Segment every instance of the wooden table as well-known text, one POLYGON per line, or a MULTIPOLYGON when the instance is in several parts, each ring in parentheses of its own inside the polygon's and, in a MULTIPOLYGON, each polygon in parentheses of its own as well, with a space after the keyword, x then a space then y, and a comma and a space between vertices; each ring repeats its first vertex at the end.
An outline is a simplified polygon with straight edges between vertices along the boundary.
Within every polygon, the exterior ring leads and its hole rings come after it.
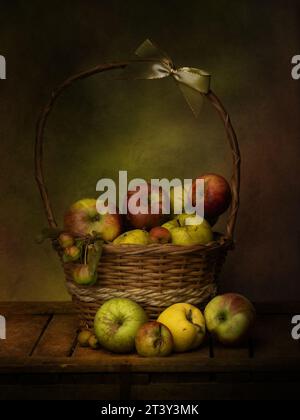
POLYGON ((7 320, 7 340, 0 340, 0 399, 179 399, 251 399, 255 398, 284 399, 300 397, 300 341, 293 340, 291 336, 291 315, 300 314, 300 303, 280 305, 276 304, 256 305, 259 314, 253 336, 245 346, 233 349, 226 348, 216 345, 210 340, 203 348, 189 353, 173 355, 167 358, 142 358, 136 355, 114 355, 107 352, 80 348, 77 344, 77 320, 71 303, 0 303, 0 314, 5 315, 7 320))

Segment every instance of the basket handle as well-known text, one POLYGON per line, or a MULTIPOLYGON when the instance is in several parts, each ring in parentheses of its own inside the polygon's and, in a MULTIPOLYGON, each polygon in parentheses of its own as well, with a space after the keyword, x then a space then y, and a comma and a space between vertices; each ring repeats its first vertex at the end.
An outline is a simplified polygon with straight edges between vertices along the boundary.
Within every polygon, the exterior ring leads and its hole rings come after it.
MULTIPOLYGON (((35 169, 35 178, 38 186, 48 223, 51 228, 56 228, 57 224, 54 216, 45 181, 43 166, 43 150, 45 126, 50 113, 53 108, 56 101, 65 89, 72 85, 75 81, 89 77, 95 74, 114 69, 124 69, 129 62, 121 62, 119 63, 114 63, 99 65, 86 71, 76 74, 67 79, 52 92, 50 100, 42 110, 37 122, 36 131, 34 159, 35 169)), ((237 138, 228 114, 218 97, 210 90, 205 96, 211 103, 217 112, 223 122, 231 150, 233 163, 233 172, 230 184, 232 193, 232 201, 228 216, 226 230, 226 234, 229 239, 233 238, 239 204, 240 174, 240 153, 237 138)))

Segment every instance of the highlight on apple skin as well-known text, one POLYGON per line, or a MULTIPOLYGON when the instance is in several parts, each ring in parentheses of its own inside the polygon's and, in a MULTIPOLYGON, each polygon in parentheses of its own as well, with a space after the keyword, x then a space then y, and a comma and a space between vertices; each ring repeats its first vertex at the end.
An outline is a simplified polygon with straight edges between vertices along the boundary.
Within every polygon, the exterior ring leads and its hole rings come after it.
POLYGON ((147 357, 163 357, 167 356, 171 354, 173 349, 173 338, 171 333, 168 327, 159 322, 155 321, 151 321, 142 325, 139 329, 136 336, 135 340, 135 344, 137 352, 140 356, 147 357))
POLYGON ((176 303, 164 310, 159 316, 157 320, 168 327, 172 334, 174 342, 174 352, 183 352, 197 348, 204 342, 206 334, 205 320, 203 315, 199 309, 193 305, 186 303, 176 303))
POLYGON ((122 228, 122 217, 118 214, 108 214, 110 213, 102 214, 98 213, 96 206, 97 200, 89 197, 75 202, 65 214, 64 217, 64 230, 75 236, 84 236, 89 235, 95 232, 99 233, 104 241, 108 242, 112 241, 121 234, 122 228))
POLYGON ((240 294, 230 293, 217 296, 209 302, 205 309, 204 313, 207 329, 219 342, 225 345, 236 345, 240 344, 247 339, 255 320, 256 316, 255 308, 249 300, 240 294))

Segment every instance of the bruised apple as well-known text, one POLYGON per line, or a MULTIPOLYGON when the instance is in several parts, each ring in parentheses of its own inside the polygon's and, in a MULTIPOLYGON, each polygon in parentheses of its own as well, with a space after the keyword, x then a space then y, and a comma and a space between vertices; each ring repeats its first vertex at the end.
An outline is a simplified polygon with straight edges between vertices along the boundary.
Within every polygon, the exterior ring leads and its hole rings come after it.
POLYGON ((170 355, 173 349, 173 338, 171 333, 168 327, 159 322, 155 321, 149 321, 140 327, 135 338, 135 344, 137 352, 140 356, 149 357, 162 357, 170 355))
MULTIPOLYGON (((215 219, 227 210, 231 202, 231 189, 229 184, 225 178, 220 175, 212 173, 200 175, 197 179, 204 179, 204 216, 213 226, 215 219)), ((192 202, 194 206, 196 202, 196 180, 194 180, 191 191, 192 195, 192 202)))
POLYGON ((88 198, 75 202, 65 214, 64 219, 64 229, 68 232, 75 236, 85 236, 96 232, 101 235, 103 240, 109 242, 114 240, 121 233, 122 225, 121 215, 117 214, 101 214, 97 211, 96 204, 96 199, 88 198))

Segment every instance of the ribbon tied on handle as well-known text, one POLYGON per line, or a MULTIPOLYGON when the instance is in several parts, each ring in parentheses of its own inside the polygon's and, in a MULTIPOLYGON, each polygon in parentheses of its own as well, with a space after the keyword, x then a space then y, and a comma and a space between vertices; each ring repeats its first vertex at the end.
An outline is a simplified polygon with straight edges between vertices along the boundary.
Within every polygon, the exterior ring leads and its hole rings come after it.
POLYGON ((209 92, 210 88, 210 74, 203 70, 191 67, 182 67, 177 69, 168 55, 162 51, 148 39, 138 47, 135 54, 138 58, 131 61, 126 67, 124 71, 125 76, 135 79, 160 79, 170 76, 174 78, 181 90, 189 106, 197 118, 202 104, 203 96, 209 92))

